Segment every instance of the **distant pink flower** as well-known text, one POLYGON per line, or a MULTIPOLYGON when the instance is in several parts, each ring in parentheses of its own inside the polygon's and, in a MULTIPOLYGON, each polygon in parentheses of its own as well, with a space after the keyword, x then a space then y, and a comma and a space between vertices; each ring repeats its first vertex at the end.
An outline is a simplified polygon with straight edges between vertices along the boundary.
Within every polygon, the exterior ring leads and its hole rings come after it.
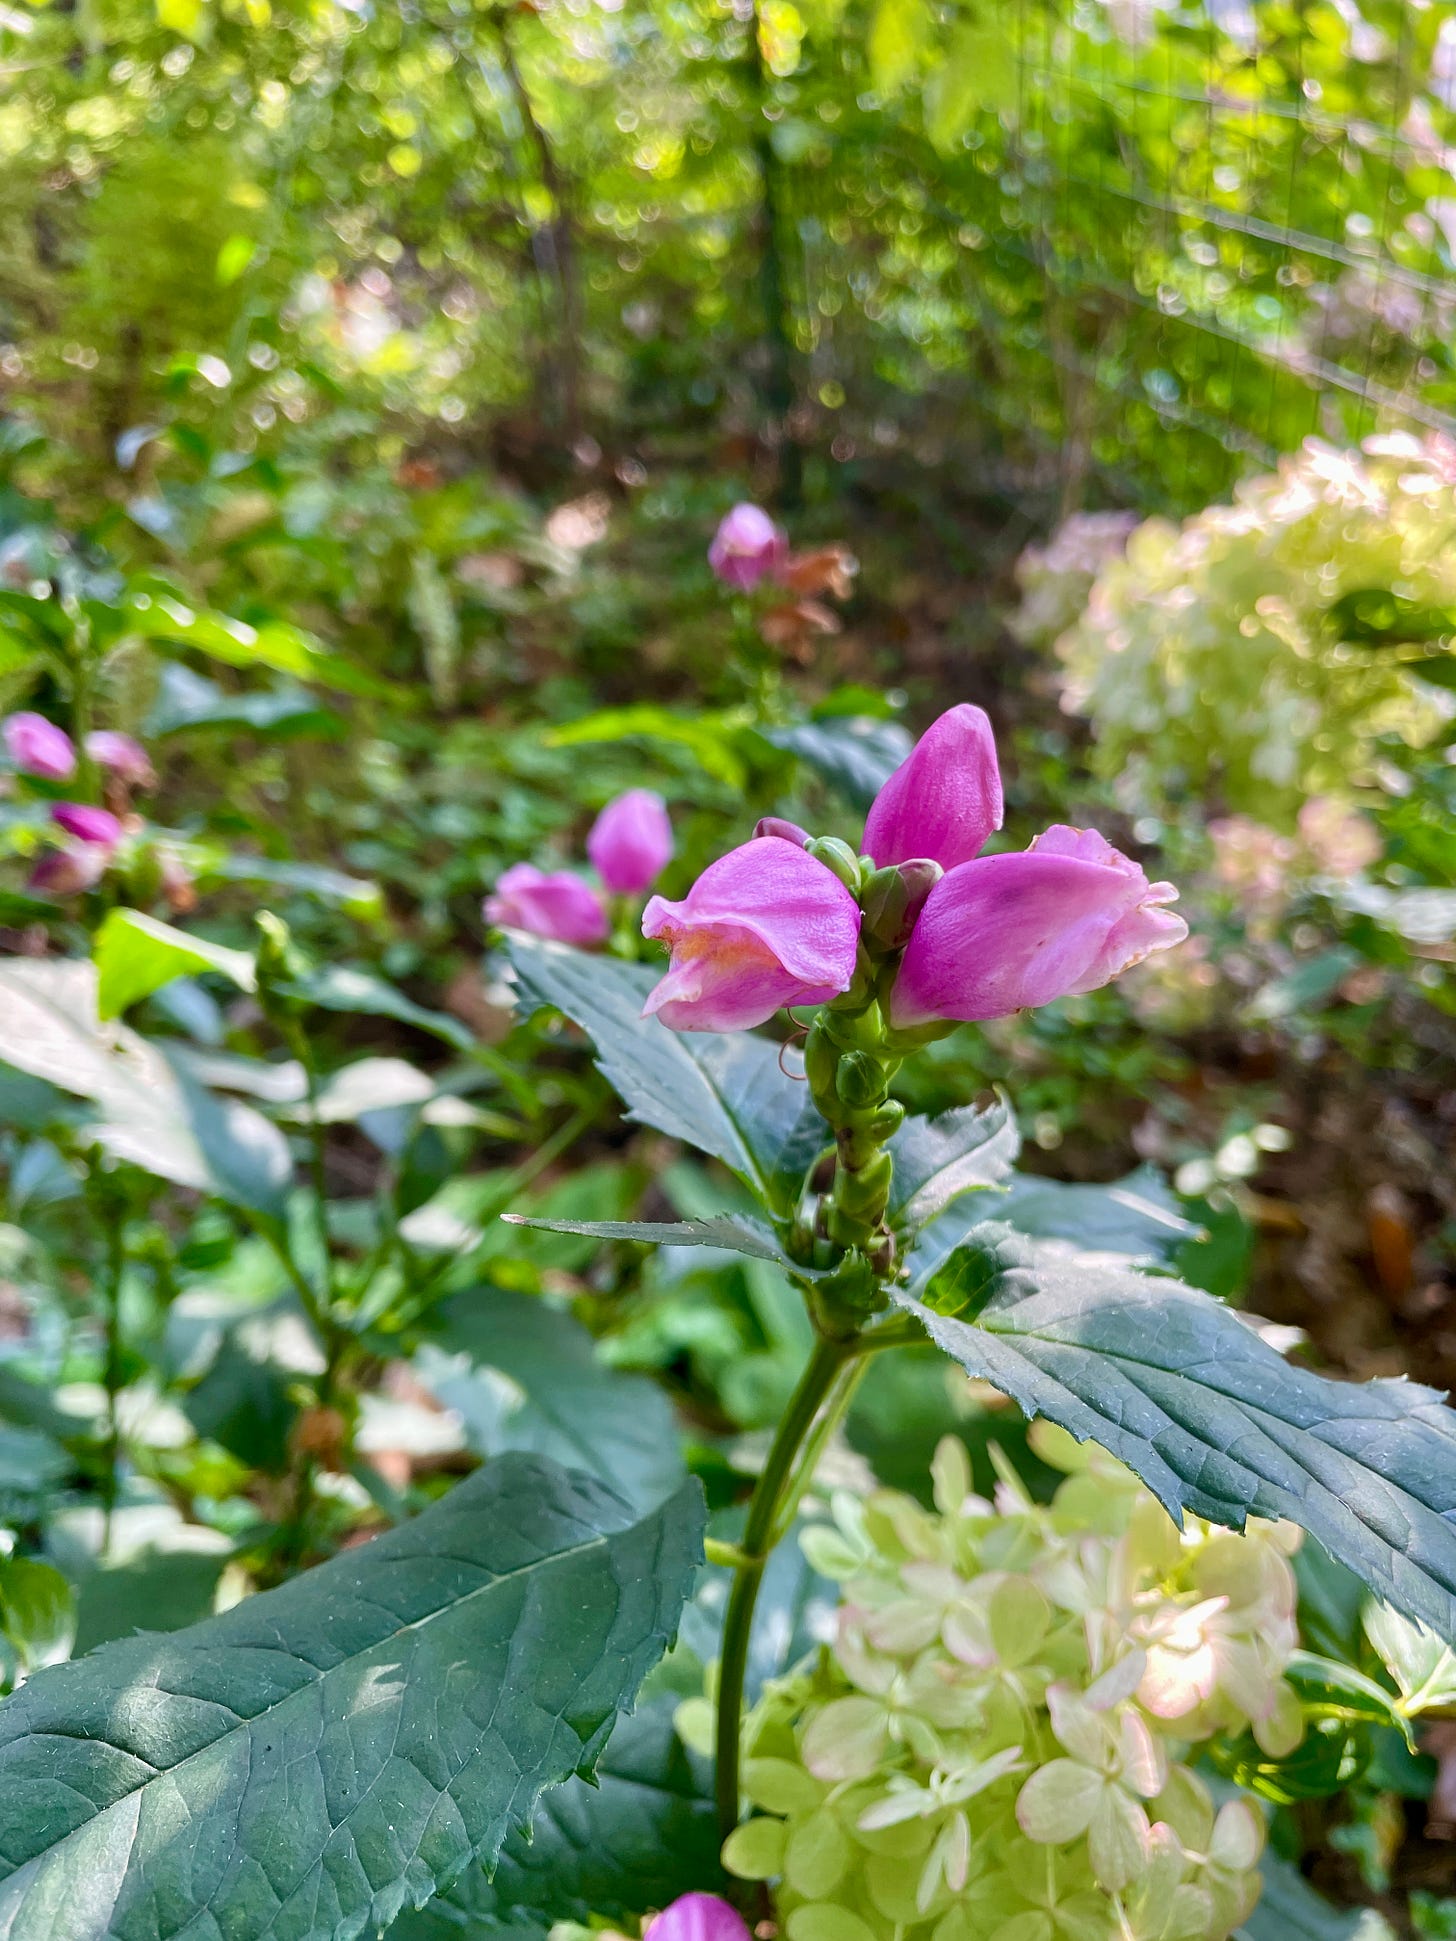
POLYGON ((720 523, 708 553, 710 567, 720 581, 737 591, 752 591, 763 579, 775 577, 788 560, 788 540, 766 512, 752 503, 743 502, 734 506, 720 523))
POLYGON ((764 1022, 784 1005, 821 1003, 847 990, 855 972, 860 916, 854 897, 826 866, 790 842, 769 836, 755 838, 710 865, 680 902, 653 897, 644 912, 643 934, 665 940, 671 947, 671 967, 648 997, 643 1015, 657 1015, 673 1029, 721 1031, 748 1028, 764 1022))
POLYGON ((9 716, 3 723, 3 738, 12 762, 25 773, 51 780, 67 780, 74 774, 76 765, 75 750, 70 738, 63 730, 38 713, 23 711, 9 716))
POLYGON ((868 814, 862 847, 881 867, 921 858, 935 860, 947 871, 977 856, 989 836, 1002 825, 1003 797, 992 726, 983 709, 962 703, 939 716, 881 788, 868 814))
POLYGON ((1299 809, 1297 821, 1300 834, 1316 865, 1331 876, 1348 879, 1374 863, 1383 852, 1380 837, 1367 818, 1335 797, 1324 795, 1308 798, 1299 809))
POLYGON ((119 818, 106 809, 81 803, 62 802, 54 804, 51 810, 52 820, 81 843, 113 849, 121 839, 123 828, 119 818))
POLYGON ((610 932, 607 914, 599 894, 583 879, 569 872, 544 873, 533 865, 522 863, 504 872, 483 908, 488 923, 515 928, 568 944, 588 946, 603 943, 610 932))
POLYGON ((742 1918, 728 1903, 717 1896, 705 1893, 691 1893, 680 1898, 653 1919, 645 1930, 643 1941, 751 1941, 750 1930, 742 1918))
POLYGON ((632 789, 614 799, 600 812, 587 838, 587 852, 609 893, 634 896, 649 888, 674 854, 674 839, 663 797, 646 789, 632 789))
POLYGON ((937 1019, 980 1022, 1098 988, 1147 955, 1178 943, 1188 932, 1184 921, 1163 907, 1176 898, 1177 891, 1168 883, 1150 884, 1141 868, 1095 833, 1056 825, 1037 838, 1028 851, 976 859, 951 869, 931 891, 906 949, 891 997, 891 1021, 903 1029, 937 1019))
POLYGON ((29 887, 34 893, 57 896, 73 895, 95 887, 107 870, 113 851, 107 846, 84 843, 48 851, 39 858, 29 878, 29 887))
POLYGON ((86 752, 97 765, 128 786, 148 789, 155 785, 156 775, 146 750, 134 737, 117 731, 99 730, 86 735, 86 752))

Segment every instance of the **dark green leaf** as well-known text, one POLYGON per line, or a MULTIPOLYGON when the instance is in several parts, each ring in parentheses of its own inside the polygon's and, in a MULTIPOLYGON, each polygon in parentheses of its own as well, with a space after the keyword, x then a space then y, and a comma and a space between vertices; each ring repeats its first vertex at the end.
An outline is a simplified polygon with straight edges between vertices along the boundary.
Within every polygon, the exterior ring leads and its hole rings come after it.
POLYGON ((390 1017, 428 1032, 461 1050, 469 1050, 475 1042, 471 1032, 455 1017, 418 1005, 380 977, 346 966, 324 965, 311 970, 290 989, 292 994, 322 1008, 344 1013, 390 1017))
POLYGON ((857 810, 866 811, 889 776, 907 757, 914 743, 907 730, 897 722, 869 717, 842 717, 762 730, 767 740, 809 764, 857 810))
POLYGON ((1020 1136, 1009 1106, 1003 1099, 984 1111, 972 1106, 955 1108, 934 1118, 914 1117, 906 1120, 890 1143, 894 1170, 890 1209, 896 1227, 915 1231, 939 1215, 963 1193, 1001 1183, 1020 1150, 1020 1136))
POLYGON ((709 1218, 675 1222, 585 1221, 558 1220, 519 1214, 502 1215, 507 1223, 531 1228, 603 1239, 635 1241, 662 1246, 711 1247, 785 1264, 785 1256, 767 1226, 749 1216, 725 1213, 709 1218))
POLYGON ((120 1640, 79 1662, 40 1673, 0 1707, 0 1933, 13 1938, 267 1933, 294 1941, 347 1941, 439 1891, 475 1858, 491 1864, 509 1830, 532 1820, 541 1790, 594 1767, 616 1721, 672 1635, 701 1549, 701 1508, 695 1484, 637 1524, 609 1491, 538 1460, 510 1456, 478 1473, 419 1519, 181 1634, 120 1640))
POLYGON ((659 977, 654 969, 591 955, 521 933, 512 933, 507 949, 521 989, 523 1010, 548 1005, 560 1010, 594 1039, 599 1067, 629 1107, 628 1115, 722 1160, 769 1203, 782 1210, 781 1191, 775 1187, 786 1151, 803 1135, 804 1087, 781 1071, 777 1046, 747 1034, 677 1033, 641 1015, 642 1003, 659 977))
POLYGON ((1081 1440, 1094 1439, 1135 1471, 1176 1519, 1185 1510, 1237 1529, 1249 1515, 1290 1519, 1304 1527, 1387 1602, 1451 1640, 1456 1633, 1456 1422, 1436 1392, 1411 1382, 1381 1380, 1359 1385, 1333 1382, 1287 1364, 1232 1313, 1198 1290, 1114 1264, 1080 1259, 988 1222, 962 1242, 982 1249, 992 1286, 978 1325, 938 1315, 906 1289, 895 1297, 968 1372, 1008 1394, 1029 1415, 1045 1415, 1081 1440))
POLYGON ((452 1295, 430 1318, 437 1350, 424 1349, 418 1359, 418 1373, 442 1403, 460 1413, 471 1445, 485 1456, 509 1449, 537 1453, 604 1478, 632 1502, 655 1503, 680 1483, 682 1463, 672 1409, 665 1394, 649 1379, 608 1369, 598 1358, 592 1336, 569 1315, 541 1300, 490 1286, 480 1286, 452 1295), (445 1357, 468 1357, 465 1368, 445 1357))
MULTIPOLYGON (((493 1880, 481 1868, 470 1868, 430 1907, 446 1933, 525 1922, 586 1921, 590 1914, 625 1920, 663 1906, 688 1891, 714 1891, 724 1884, 718 1857, 719 1841, 708 1766, 684 1747, 672 1726, 676 1699, 663 1693, 619 1723, 596 1770, 595 1786, 576 1779, 545 1796, 530 1832, 508 1835, 493 1880)), ((415 1927, 409 1921, 393 1932, 404 1941, 414 1941, 415 1927)))
POLYGON ((987 1210, 998 1221, 1034 1238, 1064 1240, 1090 1251, 1115 1253, 1149 1263, 1165 1261, 1198 1230, 1182 1214, 1162 1175, 1153 1166, 1145 1166, 1111 1184, 1071 1184, 1020 1173, 1007 1180, 1008 1193, 987 1210))
POLYGON ((1235 1941, 1393 1941, 1393 1933, 1380 1916, 1368 1909, 1339 1909, 1322 1897, 1304 1879, 1294 1866, 1268 1851, 1261 1862, 1263 1884, 1259 1905, 1236 1932, 1235 1941))

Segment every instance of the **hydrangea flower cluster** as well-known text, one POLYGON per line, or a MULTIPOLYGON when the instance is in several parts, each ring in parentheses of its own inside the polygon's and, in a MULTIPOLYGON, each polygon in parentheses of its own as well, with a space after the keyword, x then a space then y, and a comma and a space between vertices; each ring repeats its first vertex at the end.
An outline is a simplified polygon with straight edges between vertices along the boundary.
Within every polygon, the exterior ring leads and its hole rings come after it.
MULTIPOLYGON (((1094 723, 1093 761, 1120 788, 1128 807, 1159 810, 1192 796, 1211 796, 1289 835, 1302 800, 1322 791, 1342 795, 1372 775, 1380 735, 1397 734, 1416 747, 1430 741, 1448 717, 1449 701, 1420 679, 1420 655, 1447 630, 1439 617, 1456 604, 1456 553, 1446 541, 1456 510, 1456 444, 1440 434, 1375 436, 1351 452, 1311 439, 1270 473, 1239 485, 1231 505, 1208 507, 1179 526, 1159 517, 1145 522, 1103 563, 1081 617, 1055 643, 1066 670, 1064 704, 1094 723)), ((1062 616, 1044 589, 1039 608, 1053 623, 1062 616)), ((1023 613, 1022 632, 1030 633, 1036 615, 1023 613)))
POLYGON ((526 862, 505 870, 484 905, 485 921, 584 948, 602 946, 612 931, 607 897, 636 897, 649 889, 674 855, 674 839, 665 804, 656 792, 635 788, 613 799, 600 813, 587 837, 587 852, 602 884, 602 891, 572 870, 546 872, 526 862))
POLYGON ((770 1686, 748 1725, 744 1788, 760 1811, 727 1839, 724 1864, 742 1878, 771 1880, 786 1941, 1224 1941, 1257 1899, 1263 1817, 1248 1799, 1216 1805, 1188 1762, 1190 1750, 1216 1733, 1251 1729, 1271 1756, 1290 1752, 1301 1736, 1300 1706, 1282 1674, 1297 1641, 1292 1526, 1252 1523, 1242 1537, 1189 1518, 1181 1534, 1148 1491, 1106 1453, 1038 1424, 1037 1452, 1070 1472, 1049 1506, 1036 1506, 1004 1463, 994 1503, 974 1494, 964 1445, 947 1438, 934 1461, 935 1512, 893 1491, 835 1501, 836 1522, 804 1537, 812 1563, 844 1586, 836 1640, 815 1668, 770 1686))

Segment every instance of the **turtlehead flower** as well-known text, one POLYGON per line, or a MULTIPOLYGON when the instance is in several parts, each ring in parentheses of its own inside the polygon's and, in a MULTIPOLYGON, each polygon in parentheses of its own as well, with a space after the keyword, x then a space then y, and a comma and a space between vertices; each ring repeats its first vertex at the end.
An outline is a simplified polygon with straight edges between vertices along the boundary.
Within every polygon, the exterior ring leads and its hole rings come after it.
POLYGON ((718 1896, 705 1893, 691 1893, 678 1899, 650 1922, 644 1932, 643 1941, 751 1941, 750 1930, 736 1910, 718 1896))
POLYGON ((866 820, 863 847, 879 867, 928 858, 948 870, 975 857, 1003 819, 1003 794, 991 723, 982 709, 961 703, 940 716, 879 790, 866 820))
POLYGON ((785 536, 766 512, 752 503, 742 502, 733 507, 721 522, 709 549, 708 558, 711 570, 722 583, 737 591, 752 591, 763 579, 776 577, 788 559, 788 545, 785 536))
POLYGON ((53 805, 51 812, 52 820, 82 844, 114 849, 121 839, 123 828, 120 818, 108 810, 88 804, 63 802, 53 805))
POLYGON ((155 786, 156 775, 147 752, 140 742, 131 736, 117 731, 99 730, 87 735, 85 742, 86 752, 95 763, 118 781, 130 787, 145 789, 155 786))
POLYGON ((637 895, 649 888, 674 855, 674 839, 663 797, 647 789, 633 789, 614 799, 600 812, 587 838, 587 852, 606 889, 614 895, 637 895))
POLYGON ((823 863, 778 836, 757 837, 710 865, 681 902, 652 897, 643 915, 643 934, 669 943, 671 968, 649 995, 643 1015, 657 1015, 673 1029, 721 1031, 748 1028, 765 1022, 782 1005, 822 1003, 848 989, 855 970, 861 913, 851 893, 823 863))
POLYGON ((111 860, 112 850, 104 844, 81 843, 48 851, 39 858, 30 875, 28 887, 37 894, 61 897, 79 894, 96 886, 105 874, 111 860))
POLYGON ((1153 952, 1171 947, 1188 935, 1186 923, 1163 907, 1178 895, 1171 883, 1150 884, 1142 869, 1094 832, 1055 826, 1036 839, 1028 851, 981 858, 952 869, 932 888, 907 946, 891 1000, 892 1022, 904 1028, 936 1019, 982 1022, 1098 988, 1153 952))
MULTIPOLYGON (((845 844, 837 879, 858 885, 853 901, 871 957, 904 951, 890 996, 889 1023, 906 1031, 940 1021, 981 1022, 1099 988, 1144 957, 1182 941, 1188 926, 1164 907, 1178 895, 1171 883, 1150 883, 1142 869, 1094 832, 1054 825, 1024 852, 983 857, 978 852, 1003 819, 1003 796, 991 726, 983 710, 963 704, 944 713, 884 784, 869 811, 859 863, 845 844)), ((819 908, 780 894, 763 903, 763 886, 752 871, 722 870, 727 858, 707 872, 682 905, 650 904, 644 934, 668 936, 667 920, 693 910, 704 884, 703 913, 711 903, 721 969, 710 980, 685 966, 708 953, 705 941, 674 956, 674 971, 654 995, 654 1007, 673 1028, 730 1029, 764 1021, 778 1004, 824 1001, 849 987, 853 966, 837 954, 835 978, 799 971, 819 908), (744 1001, 705 1009, 701 999, 729 982, 728 938, 737 937, 744 1001), (734 907, 734 894, 751 881, 757 915, 734 907), (688 984, 672 983, 681 965, 688 984)), ((780 850, 809 840, 797 825, 766 816, 740 858, 775 842, 780 850)))
POLYGON ((24 772, 44 779, 64 781, 70 779, 76 768, 75 750, 70 738, 64 731, 38 713, 23 711, 10 715, 4 722, 2 731, 6 748, 14 765, 24 772))
POLYGON ((581 878, 568 871, 546 873, 525 862, 505 871, 484 906, 485 919, 492 924, 522 930, 556 941, 579 946, 600 945, 610 933, 606 910, 598 893, 581 878))

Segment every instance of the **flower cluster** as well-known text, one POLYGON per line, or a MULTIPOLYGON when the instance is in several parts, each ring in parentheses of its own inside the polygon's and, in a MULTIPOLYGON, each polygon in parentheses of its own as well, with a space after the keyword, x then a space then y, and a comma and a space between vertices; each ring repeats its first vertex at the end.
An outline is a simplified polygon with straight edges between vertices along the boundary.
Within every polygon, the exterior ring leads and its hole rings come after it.
POLYGON ((741 1877, 770 1880, 789 1941, 1224 1941, 1256 1899, 1263 1817, 1246 1799, 1215 1805, 1186 1760, 1191 1747, 1217 1733, 1251 1729, 1270 1755, 1289 1753, 1301 1737, 1300 1705, 1281 1675, 1297 1641, 1291 1527, 1252 1523, 1242 1537, 1190 1519, 1180 1533, 1148 1492, 1110 1456, 1038 1424, 1037 1451, 1070 1472, 1048 1507, 1034 1505, 1005 1466, 995 1504, 973 1493, 964 1445, 948 1438, 935 1457, 935 1513, 894 1492, 837 1500, 836 1523, 804 1537, 813 1564, 844 1586, 836 1641, 817 1666, 770 1687, 749 1723, 744 1785, 760 1812, 728 1837, 724 1864, 741 1877))
POLYGON ((483 907, 486 921, 580 947, 596 947, 606 942, 612 927, 607 897, 635 897, 649 889, 674 855, 674 837, 662 797, 647 789, 633 789, 614 799, 600 812, 587 838, 587 852, 602 885, 602 891, 572 870, 545 872, 526 862, 504 871, 483 907))
MULTIPOLYGON (((68 840, 40 856, 29 882, 32 891, 57 896, 72 895, 95 887, 115 861, 126 836, 141 825, 129 812, 131 791, 152 788, 157 780, 146 750, 132 736, 103 729, 85 736, 85 754, 100 774, 109 806, 65 800, 53 801, 49 810, 52 826, 68 840)), ((65 731, 38 713, 23 710, 8 716, 0 726, 0 735, 13 770, 46 783, 67 783, 76 776, 79 765, 76 747, 65 731)))
POLYGON ((1429 742, 1449 716, 1449 702, 1421 680, 1421 660, 1449 629, 1441 617, 1456 603, 1456 553, 1445 541, 1456 513, 1456 447, 1449 438, 1401 433, 1372 438, 1356 451, 1341 451, 1312 439, 1269 474, 1241 484, 1231 505, 1209 507, 1179 526, 1154 518, 1133 531, 1124 554, 1104 563, 1082 616, 1056 643, 1066 670, 1064 704, 1094 723, 1093 760, 1120 787, 1130 808, 1159 810, 1182 799, 1213 796, 1288 835, 1303 799, 1374 779, 1380 737, 1391 733, 1416 746, 1429 742))
POLYGON ((822 596, 848 599, 858 563, 844 546, 835 544, 801 553, 792 553, 786 535, 762 508, 746 501, 734 506, 721 522, 707 553, 710 568, 722 584, 738 594, 773 588, 778 596, 757 615, 758 631, 767 645, 806 661, 813 636, 839 633, 840 620, 822 596))
POLYGON ((643 934, 669 944, 671 965, 645 1008, 676 1030, 734 1030, 761 1024, 783 1005, 825 1003, 876 979, 888 1025, 903 1033, 942 1021, 983 1021, 1099 987, 1140 959, 1183 939, 1187 925, 1164 907, 1177 896, 1171 884, 1154 882, 1095 832, 1053 826, 1022 852, 980 855, 1003 815, 1002 790, 991 724, 981 709, 962 704, 941 715, 884 785, 870 808, 859 856, 841 842, 813 840, 801 829, 772 817, 761 822, 753 839, 711 864, 680 902, 653 896, 643 913, 643 934))

